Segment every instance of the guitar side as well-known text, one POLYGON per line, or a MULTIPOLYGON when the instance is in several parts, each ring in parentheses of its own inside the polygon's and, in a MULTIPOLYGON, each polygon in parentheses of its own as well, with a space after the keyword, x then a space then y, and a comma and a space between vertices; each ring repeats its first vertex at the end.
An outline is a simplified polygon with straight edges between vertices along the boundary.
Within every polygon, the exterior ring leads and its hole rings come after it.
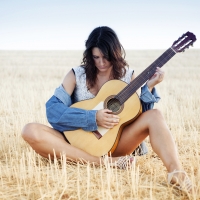
MULTIPOLYGON (((70 144, 85 151, 90 154, 96 156, 102 156, 108 153, 113 152, 117 146, 119 140, 124 127, 132 122, 141 114, 142 110, 140 100, 136 92, 124 103, 124 109, 118 114, 120 118, 119 124, 110 129, 99 139, 91 132, 88 132, 81 129, 76 130, 72 131, 65 131, 64 133, 70 144)), ((112 80, 105 83, 100 90, 95 98, 78 102, 72 105, 71 107, 82 108, 82 109, 91 110, 95 109, 98 105, 102 105, 107 97, 117 94, 128 85, 124 82, 119 80, 112 80)))

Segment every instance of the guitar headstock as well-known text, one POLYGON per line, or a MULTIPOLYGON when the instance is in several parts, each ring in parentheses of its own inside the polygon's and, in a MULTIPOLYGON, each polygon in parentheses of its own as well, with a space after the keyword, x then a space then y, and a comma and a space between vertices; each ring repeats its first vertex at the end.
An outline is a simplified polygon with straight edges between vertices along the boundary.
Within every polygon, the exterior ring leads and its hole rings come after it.
POLYGON ((188 49, 190 45, 191 47, 196 40, 196 36, 193 33, 189 32, 188 32, 184 34, 180 37, 179 38, 179 39, 174 42, 172 46, 173 50, 177 53, 180 52, 184 52, 187 47, 188 49))

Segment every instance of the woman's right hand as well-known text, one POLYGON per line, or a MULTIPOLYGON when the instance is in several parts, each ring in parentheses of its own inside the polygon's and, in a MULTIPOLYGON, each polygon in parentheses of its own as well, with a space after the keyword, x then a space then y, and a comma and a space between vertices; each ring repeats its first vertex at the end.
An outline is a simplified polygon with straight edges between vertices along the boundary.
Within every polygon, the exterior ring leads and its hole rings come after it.
POLYGON ((98 110, 96 116, 96 121, 98 126, 101 126, 108 129, 112 128, 116 125, 118 124, 120 119, 118 115, 116 115, 112 114, 112 111, 108 109, 100 109, 102 110, 98 110))

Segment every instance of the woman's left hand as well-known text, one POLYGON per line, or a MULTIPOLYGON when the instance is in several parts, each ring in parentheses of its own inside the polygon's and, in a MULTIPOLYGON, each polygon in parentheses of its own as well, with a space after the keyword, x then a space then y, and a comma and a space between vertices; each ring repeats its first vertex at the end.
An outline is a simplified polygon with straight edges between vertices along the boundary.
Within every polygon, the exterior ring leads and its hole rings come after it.
POLYGON ((164 78, 164 72, 161 68, 157 67, 156 70, 155 74, 147 81, 147 85, 150 91, 152 91, 153 87, 157 84, 161 82, 164 78))

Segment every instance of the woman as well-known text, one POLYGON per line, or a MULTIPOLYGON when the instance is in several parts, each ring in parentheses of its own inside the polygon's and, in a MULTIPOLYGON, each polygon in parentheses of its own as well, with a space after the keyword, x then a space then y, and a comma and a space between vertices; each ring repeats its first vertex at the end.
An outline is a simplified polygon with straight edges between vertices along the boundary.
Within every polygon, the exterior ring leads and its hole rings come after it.
MULTIPOLYGON (((36 152, 45 157, 54 156, 54 150, 57 157, 63 154, 68 158, 75 160, 85 160, 91 162, 100 163, 103 158, 96 157, 85 152, 69 144, 63 134, 63 131, 81 128, 86 131, 93 131, 97 130, 97 126, 101 126, 107 128, 111 128, 118 124, 120 119, 117 115, 113 115, 110 110, 106 109, 96 110, 86 110, 69 107, 72 103, 83 100, 95 97, 103 84, 109 80, 116 79, 122 80, 128 83, 135 78, 134 71, 128 68, 123 56, 124 51, 115 32, 110 27, 98 27, 93 30, 86 41, 86 49, 83 56, 83 65, 72 69, 65 77, 61 86, 55 90, 54 94, 46 104, 47 119, 53 128, 40 124, 35 123, 27 124, 22 131, 22 136, 31 146, 36 152)), ((143 113, 132 123, 126 126, 123 130, 118 144, 109 162, 114 163, 120 168, 126 168, 127 164, 134 161, 134 157, 129 155, 136 150, 138 146, 142 143, 142 154, 146 153, 145 147, 143 141, 149 135, 151 145, 156 154, 160 157, 168 172, 168 184, 178 183, 179 189, 185 189, 190 192, 192 186, 186 174, 182 169, 175 144, 171 134, 162 115, 159 110, 153 109, 153 104, 160 99, 156 92, 154 86, 163 80, 164 72, 158 67, 155 73, 142 88, 140 100, 142 101, 143 113)))

